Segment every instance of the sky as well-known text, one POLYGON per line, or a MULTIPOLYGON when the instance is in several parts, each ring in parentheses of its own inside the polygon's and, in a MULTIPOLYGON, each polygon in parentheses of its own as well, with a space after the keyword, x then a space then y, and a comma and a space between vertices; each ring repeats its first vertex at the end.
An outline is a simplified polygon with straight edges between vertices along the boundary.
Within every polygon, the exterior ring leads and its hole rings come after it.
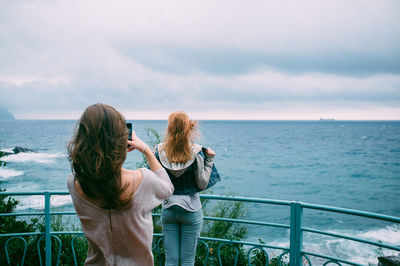
POLYGON ((123 113, 127 119, 167 119, 169 113, 184 109, 193 119, 313 120, 323 118, 333 118, 339 120, 400 120, 400 1, 339 0, 313 1, 281 0, 277 1, 259 0, 201 0, 149 0, 144 1, 126 0, 0 0, 0 108, 5 108, 18 119, 78 119, 87 106, 99 102, 110 104, 123 113))

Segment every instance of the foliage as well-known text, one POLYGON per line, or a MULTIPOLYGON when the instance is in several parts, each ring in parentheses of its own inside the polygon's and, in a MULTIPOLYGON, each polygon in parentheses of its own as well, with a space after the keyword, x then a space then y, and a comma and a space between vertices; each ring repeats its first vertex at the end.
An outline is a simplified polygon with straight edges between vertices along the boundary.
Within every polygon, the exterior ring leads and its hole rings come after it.
MULTIPOLYGON (((146 131, 148 139, 148 144, 150 148, 155 148, 156 145, 160 143, 161 143, 161 136, 155 129, 146 127, 146 131)), ((146 159, 144 154, 142 154, 142 159, 140 162, 136 163, 136 167, 139 168, 149 168, 149 166, 146 159)))
MULTIPOLYGON (((247 236, 247 229, 244 225, 236 223, 224 221, 210 221, 204 220, 203 229, 201 235, 205 237, 234 240, 241 240, 247 236)), ((203 209, 204 216, 216 217, 234 219, 240 219, 244 217, 246 213, 242 202, 235 202, 226 201, 222 202, 218 202, 215 206, 210 206, 206 203, 203 209)), ((226 245, 220 248, 221 261, 223 262, 223 265, 233 265, 235 260, 236 253, 235 248, 239 251, 238 265, 245 265, 247 260, 246 256, 246 251, 243 247, 243 245, 234 244, 233 246, 226 245)), ((211 265, 219 265, 217 252, 218 248, 222 243, 214 241, 206 241, 209 246, 210 251, 210 255, 207 262, 211 265)), ((206 254, 198 254, 196 260, 196 265, 204 265, 204 258, 201 258, 206 254)))
MULTIPOLYGON (((44 217, 36 218, 30 220, 30 223, 24 220, 17 220, 16 216, 10 216, 6 217, 0 217, 0 233, 3 234, 7 233, 36 232, 45 232, 45 226, 44 217)), ((59 265, 73 265, 74 262, 72 254, 71 241, 74 235, 66 234, 61 234, 56 236, 62 241, 59 265)), ((37 249, 37 244, 41 235, 25 236, 24 238, 27 243, 27 251, 25 259, 25 265, 39 265, 39 257, 37 249)), ((8 243, 8 251, 10 256, 11 264, 15 265, 21 261, 24 247, 23 242, 17 238, 8 243)), ((61 215, 52 216, 51 231, 80 231, 80 228, 67 220, 63 220, 61 215)), ((82 265, 86 257, 87 249, 87 240, 83 237, 79 237, 74 240, 75 253, 81 266, 82 265)), ((0 196, 0 213, 14 213, 15 209, 19 202, 11 197, 7 197, 5 201, 5 196, 0 196)), ((52 264, 56 265, 59 248, 59 242, 52 236, 52 264)), ((0 265, 7 265, 5 252, 3 252, 7 238, 0 238, 0 246, 2 250, 0 254, 0 265)), ((39 244, 42 261, 45 262, 45 242, 43 238, 39 244)), ((0 192, 5 190, 0 188, 0 192)))
MULTIPOLYGON (((203 227, 201 235, 205 237, 220 238, 232 240, 240 240, 247 236, 247 230, 245 226, 230 222, 220 221, 204 221, 203 227)), ((204 216, 222 217, 234 219, 243 218, 246 212, 242 203, 240 202, 220 202, 211 208, 211 206, 207 207, 208 200, 203 200, 203 210, 204 216)), ((208 265, 219 265, 217 252, 218 246, 222 243, 214 241, 205 241, 209 248, 209 254, 207 262, 208 265)), ((236 254, 233 247, 227 246, 221 247, 221 259, 224 265, 233 265, 236 254)), ((204 265, 205 257, 207 253, 206 246, 200 242, 199 242, 197 250, 195 265, 204 265)), ((238 265, 246 265, 247 258, 246 257, 246 251, 242 245, 235 245, 239 252, 239 256, 238 265)), ((164 261, 164 252, 162 244, 160 250, 154 249, 155 261, 155 265, 159 265, 159 260, 164 261)), ((159 238, 154 241, 155 246, 159 238)), ((155 217, 154 224, 156 224, 156 219, 155 217)), ((161 224, 159 228, 161 231, 161 224)))
MULTIPOLYGON (((267 257, 264 252, 259 249, 254 249, 252 253, 253 254, 251 258, 251 264, 254 265, 265 265, 267 261, 267 257)), ((263 239, 258 239, 258 240, 260 244, 264 244, 266 243, 261 240, 263 239)), ((270 263, 269 265, 271 265, 270 263)))
MULTIPOLYGON (((12 233, 29 232, 35 232, 37 227, 38 219, 31 219, 31 222, 29 223, 25 220, 19 219, 15 216, 0 216, 0 234, 12 233)), ((19 263, 24 250, 23 241, 15 239, 9 242, 8 246, 8 250, 10 258, 11 263, 19 263)), ((19 201, 11 197, 3 195, 0 195, 0 213, 14 213, 19 202, 19 201)), ((7 265, 5 252, 0 252, 0 265, 7 265)), ((32 244, 32 240, 38 238, 34 236, 32 237, 27 237, 28 241, 28 251, 34 247, 32 244)), ((4 251, 5 244, 8 239, 0 238, 0 246, 4 251)), ((0 159, 0 166, 2 167, 6 165, 6 163, 0 159)), ((0 183, 0 192, 5 192, 6 190, 1 187, 1 181, 0 183)), ((0 158, 4 155, 0 152, 0 158)))
POLYGON ((150 147, 153 147, 160 143, 161 143, 161 136, 155 129, 146 127, 147 136, 149 137, 149 141, 148 142, 150 147))
MULTIPOLYGON (((75 254, 77 258, 78 265, 83 265, 87 252, 88 244, 87 240, 84 236, 80 237, 75 237, 78 235, 68 234, 60 234, 55 236, 61 240, 61 252, 60 256, 59 265, 74 265, 74 259, 72 255, 73 253, 71 245, 72 239, 73 241, 75 254)), ((55 232, 70 231, 81 231, 81 227, 77 225, 70 219, 64 216, 60 215, 54 215, 51 219, 51 231, 55 232)), ((52 264, 57 265, 57 257, 59 250, 59 243, 53 236, 52 241, 52 264)), ((39 224, 39 231, 43 232, 45 230, 44 226, 45 226, 43 218, 39 224)), ((41 241, 41 249, 42 259, 44 262, 44 256, 45 252, 44 247, 44 240, 43 243, 41 241)), ((60 210, 54 209, 51 211, 62 211, 60 210)))
MULTIPOLYGON (((30 224, 24 220, 20 220, 15 216, 0 216, 0 234, 12 233, 29 232, 34 232, 36 228, 37 219, 32 219, 30 224)), ((8 248, 9 256, 11 263, 19 263, 21 259, 24 250, 24 246, 21 240, 14 239, 8 243, 8 248)), ((12 198, 12 197, 0 195, 0 213, 14 213, 19 201, 12 198)), ((5 252, 0 252, 0 265, 7 265, 5 252)), ((7 239, 2 237, 0 240, 0 246, 3 251, 7 240, 7 239)), ((37 237, 28 237, 28 251, 32 249, 33 245, 30 244, 32 239, 37 237)), ((5 192, 6 190, 0 187, 0 192, 5 192)))
MULTIPOLYGON (((45 224, 43 215, 30 220, 19 218, 16 216, 0 216, 0 234, 10 233, 45 232, 45 224)), ((39 265, 39 260, 37 248, 37 243, 42 235, 36 235, 32 236, 25 236, 24 238, 27 243, 27 250, 24 265, 39 265)), ((58 236, 61 241, 62 246, 59 265, 73 265, 74 263, 72 255, 71 242, 73 235, 64 234, 58 236)), ((21 262, 24 246, 23 242, 19 238, 9 241, 7 250, 8 250, 11 264, 15 265, 21 262)), ((51 231, 80 231, 81 229, 73 223, 63 219, 61 215, 52 216, 51 231)), ((0 195, 0 213, 14 213, 17 207, 20 202, 12 197, 0 195)), ((87 240, 83 238, 77 238, 74 243, 75 247, 75 251, 82 264, 86 256, 87 248, 87 240)), ((0 265, 7 265, 6 255, 4 251, 5 243, 8 238, 0 238, 0 248, 2 249, 0 253, 0 265)), ((56 264, 59 245, 58 241, 52 237, 52 263, 56 264)), ((42 261, 45 262, 44 251, 45 242, 44 239, 40 241, 40 246, 42 261)), ((0 160, 0 166, 4 166, 7 164, 0 160)), ((6 191, 0 187, 0 192, 6 191)), ((0 158, 3 154, 0 151, 0 158)))

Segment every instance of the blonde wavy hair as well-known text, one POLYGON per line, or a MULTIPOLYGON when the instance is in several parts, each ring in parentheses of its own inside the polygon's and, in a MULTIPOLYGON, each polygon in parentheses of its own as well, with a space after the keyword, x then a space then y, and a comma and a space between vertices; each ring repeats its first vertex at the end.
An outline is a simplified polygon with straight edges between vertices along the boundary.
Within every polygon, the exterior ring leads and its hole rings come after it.
POLYGON ((198 124, 197 121, 192 121, 189 117, 185 112, 181 111, 177 111, 169 115, 168 121, 168 125, 166 135, 164 141, 163 149, 166 153, 167 158, 170 162, 174 162, 183 163, 191 159, 191 146, 195 137, 199 135, 198 128, 197 129, 198 124))

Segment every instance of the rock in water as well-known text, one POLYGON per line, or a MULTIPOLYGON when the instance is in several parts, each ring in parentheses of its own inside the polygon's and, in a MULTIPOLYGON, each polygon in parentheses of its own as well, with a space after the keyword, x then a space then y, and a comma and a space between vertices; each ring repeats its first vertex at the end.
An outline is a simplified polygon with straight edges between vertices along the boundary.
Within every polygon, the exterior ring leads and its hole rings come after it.
POLYGON ((378 257, 378 261, 379 260, 378 266, 400 266, 400 253, 398 256, 394 256, 378 257))
POLYGON ((24 153, 31 152, 37 152, 35 151, 34 150, 20 147, 19 148, 18 146, 13 149, 14 154, 17 154, 21 152, 26 152, 24 153))
POLYGON ((1 151, 1 155, 0 157, 2 156, 6 156, 20 153, 23 152, 21 153, 26 153, 31 152, 36 153, 36 151, 31 149, 20 147, 16 146, 12 151, 14 152, 1 151))

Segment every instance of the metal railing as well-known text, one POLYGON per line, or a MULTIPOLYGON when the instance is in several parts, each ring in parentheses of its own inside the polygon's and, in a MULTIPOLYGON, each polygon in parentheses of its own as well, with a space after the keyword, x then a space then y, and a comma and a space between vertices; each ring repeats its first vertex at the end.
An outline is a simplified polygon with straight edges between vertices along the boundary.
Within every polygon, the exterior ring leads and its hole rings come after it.
MULTIPOLYGON (((289 247, 278 246, 261 243, 206 237, 200 237, 199 246, 204 245, 206 249, 205 261, 204 265, 207 265, 207 261, 209 254, 209 250, 207 242, 215 242, 222 243, 218 246, 217 253, 219 264, 222 265, 220 254, 220 249, 226 245, 231 246, 236 251, 235 260, 235 266, 238 259, 239 253, 236 245, 250 246, 246 255, 248 260, 248 264, 251 265, 250 257, 252 252, 257 249, 266 255, 266 265, 268 265, 269 257, 264 248, 280 250, 282 252, 278 257, 281 266, 283 256, 289 256, 290 265, 299 266, 305 262, 312 266, 309 256, 320 258, 325 260, 324 265, 330 264, 341 265, 341 263, 352 265, 361 265, 344 259, 322 254, 314 253, 303 249, 303 232, 304 232, 344 239, 391 250, 400 251, 400 247, 347 235, 339 234, 306 227, 303 226, 303 210, 308 209, 322 212, 337 213, 354 216, 358 216, 366 218, 400 224, 400 217, 391 216, 356 210, 304 203, 260 198, 238 197, 211 195, 201 194, 202 199, 222 201, 235 201, 259 204, 277 205, 287 207, 289 219, 288 224, 280 224, 261 221, 242 219, 233 219, 222 217, 213 217, 205 216, 204 221, 220 221, 278 228, 284 230, 289 230, 289 247)), ((21 264, 23 266, 27 247, 25 236, 41 236, 37 242, 37 248, 40 265, 42 265, 42 258, 40 246, 41 241, 45 241, 45 265, 51 265, 52 257, 51 238, 55 238, 58 242, 57 265, 61 251, 61 242, 57 235, 67 234, 76 236, 71 239, 72 252, 75 264, 77 266, 77 261, 74 248, 74 242, 78 236, 83 236, 83 232, 79 231, 51 231, 51 216, 58 215, 75 215, 75 211, 51 211, 51 204, 50 197, 56 195, 69 195, 69 192, 55 192, 47 191, 43 192, 0 192, 0 196, 26 196, 39 195, 44 196, 44 211, 40 212, 28 212, 0 213, 0 218, 10 216, 44 216, 44 232, 25 232, 0 234, 0 238, 7 238, 4 247, 1 247, 1 253, 5 254, 8 263, 10 263, 8 249, 8 245, 10 241, 19 240, 23 242, 24 246, 24 250, 21 256, 21 264)), ((160 243, 162 240, 162 234, 155 234, 156 249, 160 255, 160 243)), ((153 214, 156 217, 161 214, 153 214)))

